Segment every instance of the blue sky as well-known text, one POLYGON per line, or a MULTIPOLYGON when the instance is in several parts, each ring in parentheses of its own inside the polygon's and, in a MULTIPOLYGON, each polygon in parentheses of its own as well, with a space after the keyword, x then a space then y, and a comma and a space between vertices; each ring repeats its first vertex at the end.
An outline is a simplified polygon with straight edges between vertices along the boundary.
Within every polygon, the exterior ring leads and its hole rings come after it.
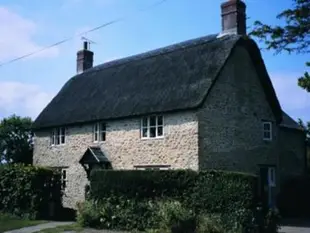
MULTIPOLYGON (((85 35, 90 39, 96 42, 91 48, 95 54, 95 65, 106 61, 139 53, 185 40, 210 34, 221 32, 220 5, 224 0, 168 0, 164 3, 147 11, 139 11, 159 1, 157 0, 33 0, 1 0, 0 5, 0 63, 34 51, 43 47, 72 36, 117 18, 125 16, 125 20, 85 35)), ((68 79, 76 73, 76 51, 82 47, 82 42, 80 36, 75 38, 57 47, 52 48, 29 58, 0 67, 0 118, 14 114, 35 118, 68 79)), ((306 55, 293 55, 281 54, 276 56, 271 52, 263 52, 263 57, 283 109, 296 119, 310 120, 310 95, 297 86, 296 80, 305 70, 306 55)), ((282 23, 275 19, 275 15, 291 5, 292 0, 246 0, 248 20, 248 26, 251 26, 256 19, 271 24, 282 23)))

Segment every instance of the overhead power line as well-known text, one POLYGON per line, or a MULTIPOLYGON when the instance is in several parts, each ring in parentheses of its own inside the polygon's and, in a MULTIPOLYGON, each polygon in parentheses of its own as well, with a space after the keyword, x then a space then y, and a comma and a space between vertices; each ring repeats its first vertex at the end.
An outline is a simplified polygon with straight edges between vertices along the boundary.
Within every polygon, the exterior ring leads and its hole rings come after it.
MULTIPOLYGON (((124 16, 122 17, 121 17, 105 23, 93 28, 73 36, 67 38, 57 42, 50 45, 37 50, 32 52, 13 59, 2 63, 0 63, 0 67, 4 66, 9 64, 23 59, 39 53, 48 49, 55 47, 71 40, 75 38, 86 34, 103 28, 108 26, 125 20, 128 16, 124 16)), ((149 10, 162 4, 169 0, 161 0, 157 2, 156 2, 151 5, 137 11, 138 12, 148 11, 149 10)))

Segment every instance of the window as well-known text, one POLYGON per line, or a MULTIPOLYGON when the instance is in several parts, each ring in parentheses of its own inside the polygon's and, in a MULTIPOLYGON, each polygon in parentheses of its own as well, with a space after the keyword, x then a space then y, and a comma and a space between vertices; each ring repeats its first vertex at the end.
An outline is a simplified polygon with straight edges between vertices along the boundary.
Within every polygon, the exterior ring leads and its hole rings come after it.
POLYGON ((270 122, 263 122, 263 140, 270 141, 272 140, 272 123, 270 122))
POLYGON ((144 138, 159 138, 163 137, 163 116, 148 116, 150 117, 146 117, 142 118, 141 129, 141 137, 144 138))
POLYGON ((61 128, 56 128, 52 130, 51 137, 51 145, 56 145, 65 144, 65 139, 66 131, 64 127, 59 127, 61 128))
POLYGON ((99 123, 95 123, 94 128, 94 142, 105 141, 106 139, 106 124, 101 122, 97 122, 99 123))
POLYGON ((268 170, 268 183, 270 187, 275 187, 276 185, 276 174, 275 167, 269 167, 268 170))
POLYGON ((66 169, 61 169, 61 187, 63 191, 66 187, 67 185, 67 173, 66 169))

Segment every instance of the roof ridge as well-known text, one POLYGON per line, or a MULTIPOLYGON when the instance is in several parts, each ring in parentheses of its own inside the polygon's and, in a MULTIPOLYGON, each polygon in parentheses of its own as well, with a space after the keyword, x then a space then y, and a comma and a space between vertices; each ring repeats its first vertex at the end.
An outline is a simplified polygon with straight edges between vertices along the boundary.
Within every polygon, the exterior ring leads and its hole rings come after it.
POLYGON ((139 60, 143 60, 162 55, 171 53, 180 50, 184 49, 191 48, 201 45, 201 44, 210 43, 217 40, 222 41, 228 39, 232 37, 232 35, 226 35, 222 37, 218 38, 217 39, 217 34, 211 34, 209 35, 191 39, 166 46, 140 53, 121 58, 103 63, 93 67, 75 76, 79 76, 86 73, 92 73, 101 70, 111 68, 135 61, 139 60))

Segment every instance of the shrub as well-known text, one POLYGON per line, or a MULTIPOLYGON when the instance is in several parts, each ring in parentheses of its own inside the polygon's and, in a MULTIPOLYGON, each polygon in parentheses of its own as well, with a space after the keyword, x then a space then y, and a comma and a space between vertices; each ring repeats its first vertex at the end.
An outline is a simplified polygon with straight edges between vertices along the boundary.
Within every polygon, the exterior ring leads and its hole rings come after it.
POLYGON ((187 209, 183 207, 181 203, 177 201, 165 201, 159 203, 159 208, 158 215, 159 225, 160 229, 174 233, 191 233, 195 232, 197 223, 196 217, 192 211, 187 209))
MULTIPOLYGON (((97 203, 101 203, 101 208, 108 210, 115 215, 113 220, 108 220, 109 224, 105 224, 110 228, 122 228, 131 230, 141 225, 141 230, 156 227, 152 218, 158 209, 156 203, 167 199, 179 202, 187 210, 191 210, 195 216, 206 214, 219 215, 226 219, 227 228, 235 228, 235 225, 242 226, 248 225, 251 223, 257 201, 256 191, 257 179, 255 176, 247 174, 217 171, 203 171, 197 172, 189 170, 149 171, 117 171, 101 170, 92 172, 91 177, 91 183, 90 198, 97 203), (122 217, 117 209, 116 206, 122 206, 122 217), (123 223, 121 219, 127 219, 127 224, 123 223)), ((102 219, 108 219, 109 214, 102 219)))
POLYGON ((223 224, 222 219, 218 216, 210 216, 204 215, 199 217, 198 222, 197 233, 226 233, 223 226, 221 225, 223 224))
POLYGON ((50 201, 54 201, 56 203, 60 203, 61 196, 59 182, 59 175, 48 169, 39 167, 20 165, 17 164, 13 165, 0 165, 0 211, 26 218, 33 218, 48 217, 48 205, 50 201))
POLYGON ((281 218, 277 209, 270 209, 265 217, 264 228, 264 233, 274 233, 278 232, 280 225, 280 220, 281 218))
POLYGON ((155 214, 158 208, 155 202, 149 201, 144 201, 128 200, 112 197, 101 199, 103 200, 98 201, 92 201, 94 200, 87 201, 79 205, 78 210, 77 219, 80 224, 85 227, 101 228, 106 229, 133 230, 132 229, 142 230, 154 228, 158 224, 157 217, 155 214))

